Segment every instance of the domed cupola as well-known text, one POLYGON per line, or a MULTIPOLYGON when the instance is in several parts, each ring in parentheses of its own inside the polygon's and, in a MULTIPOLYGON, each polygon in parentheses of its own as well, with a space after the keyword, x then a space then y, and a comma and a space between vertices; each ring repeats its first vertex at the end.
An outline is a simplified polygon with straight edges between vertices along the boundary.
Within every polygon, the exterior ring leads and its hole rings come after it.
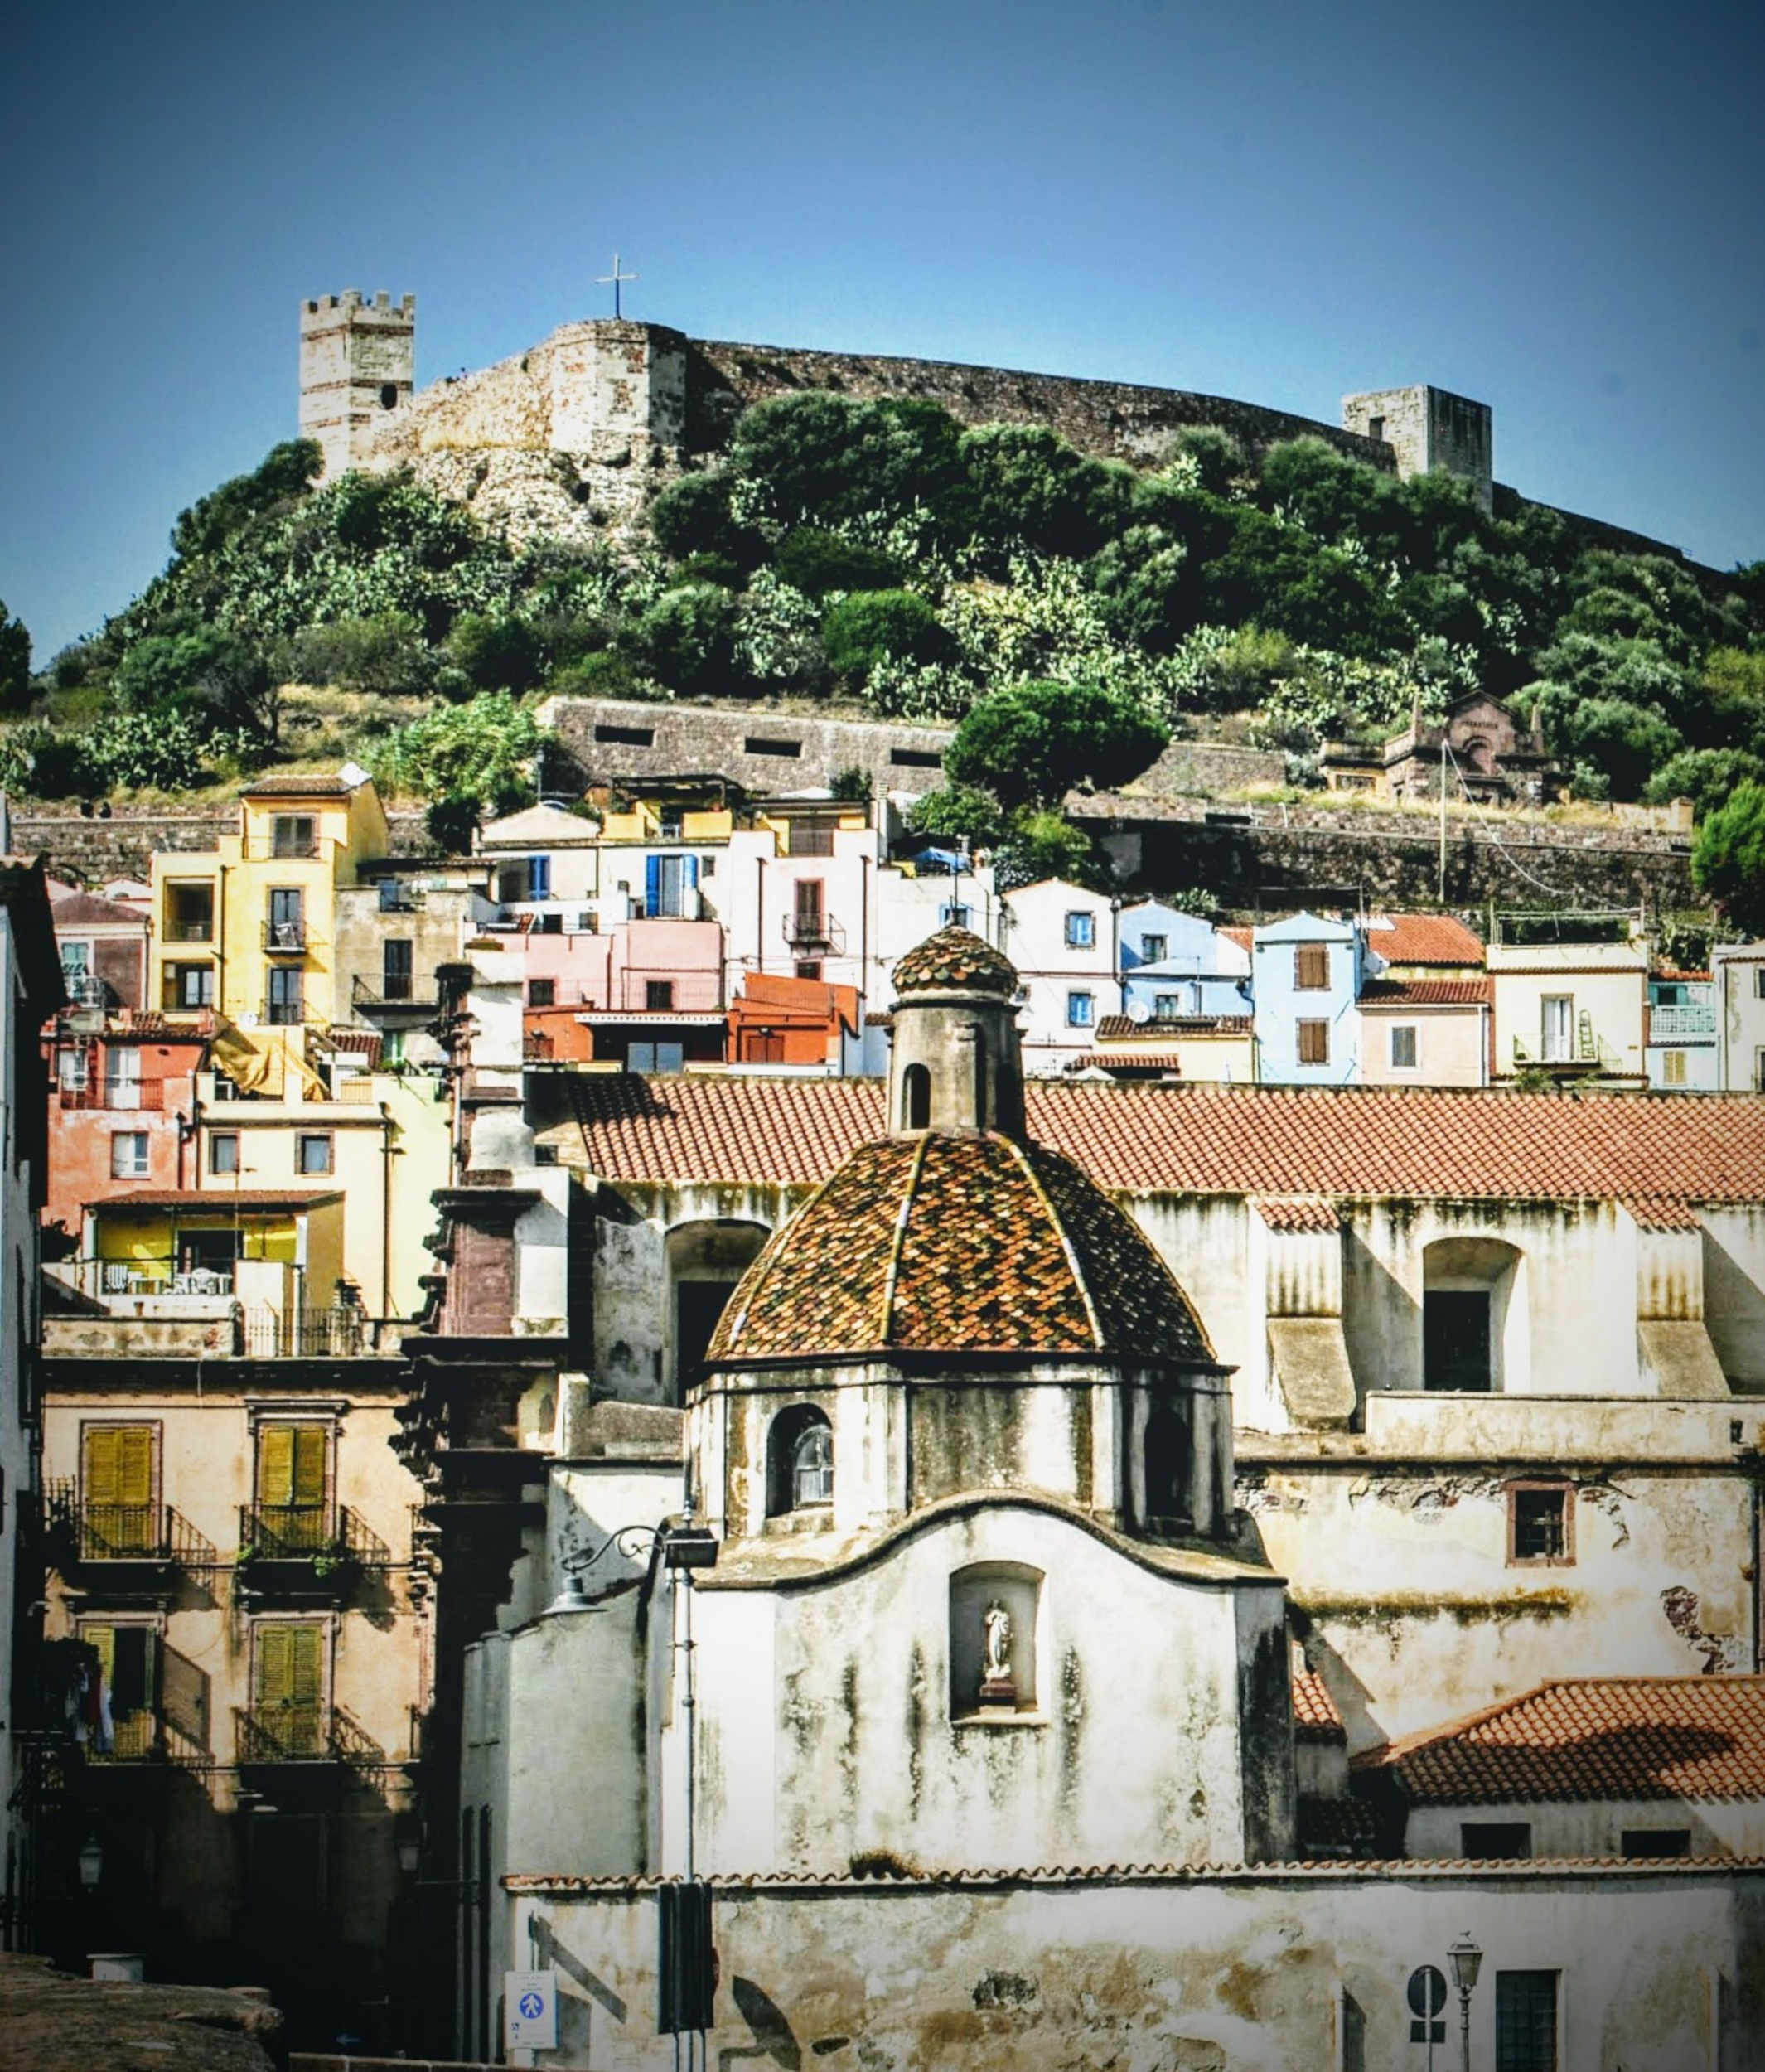
POLYGON ((1016 1029, 1018 972, 1003 954, 968 929, 949 926, 907 952, 896 966, 889 1111, 891 1132, 898 1136, 930 1129, 945 1131, 992 1130, 1021 1139, 1024 1126, 1021 1054, 1016 1029))

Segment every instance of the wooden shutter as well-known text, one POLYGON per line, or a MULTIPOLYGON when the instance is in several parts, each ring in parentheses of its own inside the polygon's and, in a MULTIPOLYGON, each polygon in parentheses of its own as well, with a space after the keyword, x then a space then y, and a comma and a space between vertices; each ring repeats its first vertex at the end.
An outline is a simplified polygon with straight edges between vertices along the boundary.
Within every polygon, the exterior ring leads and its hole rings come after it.
POLYGON ((322 1693, 322 1628, 316 1624, 266 1624, 258 1628, 254 1697, 259 1707, 283 1706, 310 1709, 317 1706, 322 1693))
POLYGON ((1322 945, 1304 945, 1295 947, 1295 984, 1297 988, 1305 990, 1320 990, 1328 988, 1328 947, 1322 945))
POLYGON ((85 1495, 88 1505, 108 1507, 147 1507, 152 1502, 154 1428, 146 1425, 104 1425, 88 1426, 85 1433, 85 1495))
POLYGON ((259 1503, 269 1506, 285 1506, 293 1502, 294 1449, 296 1426, 265 1425, 259 1434, 259 1503))

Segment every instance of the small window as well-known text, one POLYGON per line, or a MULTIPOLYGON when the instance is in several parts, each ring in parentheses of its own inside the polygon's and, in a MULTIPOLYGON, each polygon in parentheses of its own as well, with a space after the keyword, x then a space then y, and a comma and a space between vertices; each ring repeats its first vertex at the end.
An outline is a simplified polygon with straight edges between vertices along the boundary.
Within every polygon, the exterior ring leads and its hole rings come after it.
POLYGON ((653 746, 655 737, 653 729, 597 723, 593 729, 593 738, 597 743, 647 748, 653 746))
POLYGON ((1753 1091, 1765 1092, 1765 1048, 1762 1048, 1756 1053, 1753 1091))
POLYGON ((1385 418, 1382 415, 1369 416, 1366 435, 1371 440, 1383 441, 1385 431, 1385 418))
POLYGON ((1461 1824, 1461 1857, 1469 1860, 1524 1860, 1531 1857, 1530 1823, 1525 1822, 1472 1822, 1461 1824))
POLYGON ((823 1423, 811 1426, 800 1435, 791 1450, 791 1464, 793 1507, 797 1509, 831 1503, 833 1495, 833 1456, 830 1430, 823 1423))
POLYGON ((891 750, 890 761, 893 767, 909 768, 936 769, 942 767, 942 758, 939 752, 898 748, 891 750))
POLYGON ((550 898, 551 859, 549 855, 533 855, 527 859, 527 898, 531 901, 542 901, 550 898))
POLYGON ((1559 2063, 1558 2047, 1558 1973, 1553 1971, 1497 1972, 1495 2001, 1495 2072, 1556 2072, 1559 2063))
POLYGON ((824 1413, 814 1405, 796 1404, 779 1411, 767 1435, 767 1514, 772 1518, 831 1504, 834 1493, 834 1460, 831 1428, 824 1413))
POLYGON ((1160 993, 1154 995, 1154 1018, 1162 1021, 1173 1021, 1182 1017, 1182 998, 1177 993, 1160 993))
POLYGON ((275 815, 272 822, 272 854, 276 859, 310 858, 317 854, 316 821, 312 815, 275 815))
POLYGON ((1510 1489, 1510 1565, 1567 1566, 1573 1564, 1571 1491, 1567 1484, 1516 1486, 1510 1489))
POLYGON ((1089 1028, 1094 1024, 1095 1001, 1093 994, 1085 991, 1068 992, 1066 1004, 1066 1018, 1068 1027, 1089 1028))
POLYGON ((1684 1087, 1687 1082, 1686 1066, 1687 1054, 1682 1048, 1665 1051, 1662 1058, 1662 1084, 1670 1087, 1684 1087))
POLYGON ((237 1131, 217 1131, 210 1134, 209 1140, 209 1170, 211 1174, 226 1176, 236 1175, 240 1171, 239 1154, 239 1138, 237 1131))
POLYGON ((1329 985, 1329 953, 1327 945, 1306 944, 1296 946, 1294 953, 1295 990, 1327 990, 1329 985))
POLYGON ((556 980, 553 979, 535 979, 529 982, 527 991, 527 1005, 536 1008, 553 1006, 555 1003, 556 980))
POLYGON ((776 738, 749 736, 744 739, 744 752, 749 755, 785 758, 796 758, 801 755, 802 741, 776 738))
POLYGON ((413 941, 408 938, 387 938, 383 943, 382 998, 389 1001, 407 1001, 412 1000, 413 990, 413 941))
POLYGON ((675 1006, 675 986, 673 980, 646 980, 646 1011, 652 1013, 672 1013, 675 1006))
POLYGON ((713 877, 716 873, 716 858, 714 854, 707 854, 699 857, 699 874, 701 879, 713 877))
POLYGON ((1148 934, 1142 937, 1140 943, 1140 956, 1143 962, 1153 963, 1163 961, 1167 955, 1168 938, 1163 934, 1148 934))
POLYGON ((823 975, 823 965, 818 961, 799 961, 794 964, 794 975, 800 979, 820 981, 823 975))
POLYGON ((299 1134, 296 1140, 296 1163, 297 1173, 303 1176, 330 1174, 333 1169, 333 1139, 330 1133, 299 1134))
POLYGON ((113 1177, 132 1179, 147 1177, 149 1173, 149 1137, 146 1132, 120 1132, 113 1134, 111 1140, 111 1172, 113 1177))
POLYGON ((193 1011, 213 1006, 215 999, 215 971, 212 964, 172 964, 165 969, 163 1005, 170 1012, 193 1011))
POLYGON ((381 384, 379 393, 380 403, 383 410, 390 410, 396 407, 399 398, 397 385, 389 382, 381 384))
POLYGON ((1092 913, 1086 911, 1072 911, 1065 916, 1065 942, 1067 947, 1090 948, 1094 946, 1095 939, 1095 917, 1092 913))
POLYGON ((941 905, 940 910, 940 927, 956 927, 966 929, 973 929, 973 910, 968 904, 955 902, 947 902, 941 905))
POLYGON ((1327 1065, 1329 1061, 1328 1023, 1320 1019, 1301 1019, 1297 1023, 1296 1040, 1296 1055, 1298 1064, 1317 1066, 1327 1065))
POLYGON ((56 1077, 58 1087, 64 1094, 76 1094, 85 1092, 89 1086, 90 1053, 84 1047, 63 1047, 56 1053, 56 1077))
POLYGON ((1392 1069, 1414 1069, 1417 1063, 1417 1029, 1414 1024, 1400 1024, 1391 1027, 1390 1033, 1390 1062, 1392 1069))
POLYGON ((907 1066, 902 1074, 901 1099, 901 1127, 910 1130, 927 1129, 930 1121, 930 1074, 924 1064, 913 1063, 907 1066))
POLYGON ((1626 1828, 1621 1831, 1621 1854, 1627 1858, 1666 1860, 1689 1857, 1690 1852, 1690 1831, 1687 1828, 1626 1828))
POLYGON ((1483 1290, 1424 1289, 1423 1301, 1424 1388, 1453 1392, 1487 1392, 1492 1387, 1491 1296, 1483 1290))
POLYGON ((1765 963, 1754 967, 1754 989, 1756 997, 1765 1000, 1765 963))

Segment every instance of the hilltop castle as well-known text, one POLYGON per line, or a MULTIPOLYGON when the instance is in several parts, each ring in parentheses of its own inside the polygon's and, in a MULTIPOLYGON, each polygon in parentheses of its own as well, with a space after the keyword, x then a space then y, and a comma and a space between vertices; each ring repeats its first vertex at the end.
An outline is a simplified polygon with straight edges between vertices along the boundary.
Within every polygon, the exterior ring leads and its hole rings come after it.
POLYGON ((584 522, 626 517, 640 501, 650 475, 721 448, 742 409, 771 395, 821 388, 856 397, 907 396, 940 404, 963 421, 1048 424, 1085 451, 1145 466, 1162 460, 1182 428, 1206 424, 1228 428, 1252 451, 1308 433, 1400 477, 1443 467, 1472 482, 1487 508, 1494 495, 1491 408, 1427 385, 1348 395, 1338 427, 1216 396, 1160 388, 911 359, 694 340, 667 326, 597 318, 565 325, 525 354, 420 390, 414 388, 415 299, 347 292, 302 304, 300 430, 322 445, 327 478, 351 468, 410 465, 433 485, 516 531, 576 532, 584 522))

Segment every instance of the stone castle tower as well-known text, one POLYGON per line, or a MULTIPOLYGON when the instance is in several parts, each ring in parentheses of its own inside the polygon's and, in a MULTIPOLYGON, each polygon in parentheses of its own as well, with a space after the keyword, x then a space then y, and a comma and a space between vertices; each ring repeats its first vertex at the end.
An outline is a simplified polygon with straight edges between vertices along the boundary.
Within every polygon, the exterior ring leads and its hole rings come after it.
POLYGON ((382 426, 409 400, 413 391, 416 298, 407 293, 396 306, 384 292, 369 302, 355 289, 302 303, 300 318, 300 435, 317 441, 324 455, 323 477, 326 481, 364 462, 382 426))
POLYGON ((1492 413, 1489 405, 1425 385, 1346 395, 1342 403, 1342 428, 1390 447, 1400 478, 1439 470, 1469 481, 1486 512, 1492 504, 1492 413))

